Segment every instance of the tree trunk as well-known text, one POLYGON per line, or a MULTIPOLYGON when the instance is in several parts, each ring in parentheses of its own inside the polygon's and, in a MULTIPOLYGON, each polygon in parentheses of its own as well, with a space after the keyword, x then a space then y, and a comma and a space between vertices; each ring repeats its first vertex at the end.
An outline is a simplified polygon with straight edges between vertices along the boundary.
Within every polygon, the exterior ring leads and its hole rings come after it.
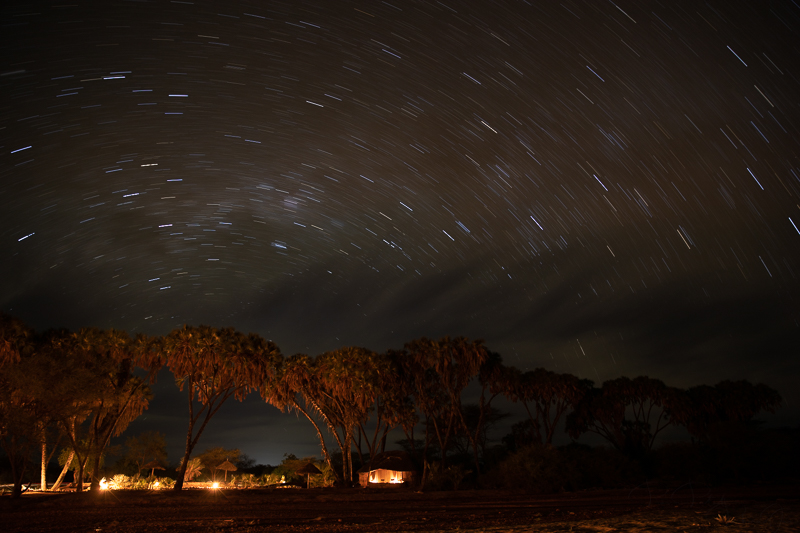
POLYGON ((494 395, 486 402, 484 397, 485 389, 483 389, 481 395, 479 407, 480 408, 479 417, 474 435, 471 436, 463 416, 463 412, 459 411, 461 415, 461 419, 462 425, 465 431, 470 438, 472 446, 474 450, 474 457, 476 469, 476 475, 480 476, 479 448, 481 448, 481 438, 480 438, 483 427, 486 412, 490 410, 492 401, 498 395, 494 395))
POLYGON ((19 461, 20 450, 17 446, 18 441, 16 437, 12 435, 10 441, 10 446, 6 450, 10 464, 13 483, 12 492, 12 498, 17 498, 21 497, 22 491, 22 480, 27 460, 19 461))
POLYGON ((476 469, 476 476, 480 476, 481 473, 480 470, 479 454, 478 452, 477 445, 473 445, 474 451, 474 458, 476 469))
POLYGON ((435 416, 432 417, 432 421, 437 439, 439 443, 441 455, 441 467, 443 471, 446 467, 446 442, 447 438, 443 441, 439 427, 435 416))
POLYGON ((43 429, 41 449, 41 463, 40 486, 40 491, 47 491, 46 469, 47 465, 47 446, 45 432, 43 429))
POLYGON ((300 407, 296 401, 292 401, 292 406, 305 415, 307 419, 311 422, 315 429, 318 437, 320 441, 321 449, 324 459, 333 473, 336 480, 341 482, 342 480, 333 465, 332 459, 325 443, 323 434, 322 434, 321 430, 315 420, 311 417, 307 411, 300 407))
MULTIPOLYGON (((429 469, 428 460, 428 449, 430 440, 429 431, 429 420, 426 414, 425 437, 422 456, 423 462, 423 469, 422 478, 420 484, 420 491, 424 490, 424 486, 427 478, 427 473, 429 469)), ((412 430, 412 447, 413 445, 413 428, 412 430)))
POLYGON ((178 476, 175 484, 172 490, 181 491, 184 483, 184 479, 190 456, 193 448, 192 443, 192 435, 195 421, 193 414, 193 404, 194 388, 191 384, 188 388, 189 402, 190 420, 186 438, 186 442, 185 451, 182 463, 178 473, 178 476))
POLYGON ((352 442, 353 438, 351 430, 346 430, 344 435, 345 447, 343 450, 345 463, 347 472, 345 474, 346 484, 349 488, 353 483, 352 449, 352 442))
POLYGON ((76 480, 76 492, 83 492, 84 473, 86 464, 89 458, 88 454, 82 461, 78 456, 78 468, 75 474, 76 480))
MULTIPOLYGON (((325 413, 317 404, 311 396, 304 393, 303 396, 304 400, 321 416, 340 449, 344 454, 344 447, 338 433, 336 428, 332 423, 325 413)), ((301 410, 312 423, 317 431, 321 442, 323 454, 327 454, 327 448, 324 443, 324 439, 320 430, 317 424, 307 412, 301 410)), ((347 482, 338 475, 331 462, 329 465, 334 472, 337 480, 347 482)), ((293 402, 297 407, 297 401, 293 402)), ((346 474, 343 471, 343 474, 346 478, 346 474)), ((345 459, 343 454, 343 464, 345 459)))
POLYGON ((22 482, 21 478, 16 478, 15 476, 14 480, 11 496, 13 499, 20 498, 22 493, 22 482))
MULTIPOLYGON (((356 434, 358 434, 358 442, 357 446, 360 464, 363 466, 364 465, 364 461, 362 449, 361 444, 361 433, 360 431, 356 434)), ((370 456, 375 455, 372 453, 372 449, 370 449, 370 456)), ((369 442, 367 442, 368 447, 369 446, 369 442)))
POLYGON ((75 454, 74 450, 71 450, 67 460, 58 478, 53 486, 52 485, 51 491, 54 491, 60 488, 60 486, 74 458, 75 454))
POLYGON ((100 471, 101 453, 97 450, 93 457, 92 472, 92 478, 90 486, 90 492, 98 492, 100 489, 100 471))

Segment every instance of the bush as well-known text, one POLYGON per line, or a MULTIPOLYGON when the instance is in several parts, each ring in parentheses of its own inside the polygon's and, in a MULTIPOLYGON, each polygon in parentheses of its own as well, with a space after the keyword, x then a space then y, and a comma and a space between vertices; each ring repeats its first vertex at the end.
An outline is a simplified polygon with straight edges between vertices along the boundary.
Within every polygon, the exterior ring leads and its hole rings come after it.
POLYGON ((639 465, 618 452, 602 448, 593 448, 575 444, 559 448, 537 445, 524 447, 510 455, 481 480, 483 485, 492 488, 520 489, 536 493, 551 493, 582 490, 592 488, 612 488, 636 485, 644 480, 639 465))
POLYGON ((123 474, 114 475, 108 485, 110 489, 117 490, 126 489, 130 487, 130 478, 123 474))
POLYGON ((684 443, 669 444, 654 451, 652 458, 654 476, 670 484, 692 482, 716 485, 723 484, 740 484, 796 482, 800 474, 800 467, 796 466, 796 451, 800 445, 800 429, 780 428, 759 431, 755 425, 725 423, 712 428, 709 439, 694 444, 684 443))
POLYGON ((155 480, 158 482, 158 488, 163 489, 169 489, 173 488, 176 480, 168 477, 162 477, 155 480))
POLYGON ((424 489, 431 491, 458 490, 463 480, 473 471, 465 469, 463 465, 458 464, 449 466, 443 469, 439 463, 430 463, 425 482, 424 489))

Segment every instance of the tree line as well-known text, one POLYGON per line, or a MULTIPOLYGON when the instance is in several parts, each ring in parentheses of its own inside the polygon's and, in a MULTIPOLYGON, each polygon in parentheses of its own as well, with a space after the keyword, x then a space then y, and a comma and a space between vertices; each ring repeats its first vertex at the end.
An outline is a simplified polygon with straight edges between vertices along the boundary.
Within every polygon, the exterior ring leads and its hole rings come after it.
POLYGON ((148 407, 157 373, 167 367, 187 399, 188 425, 183 456, 174 489, 181 491, 193 451, 209 421, 231 396, 241 401, 253 391, 278 409, 302 414, 315 429, 323 458, 341 484, 350 485, 354 478, 353 453, 362 465, 385 448, 387 436, 394 429, 401 429, 412 452, 427 459, 435 448, 438 468, 446 468, 449 449, 471 450, 476 474, 480 472, 487 441, 486 427, 496 411, 491 404, 499 395, 523 406, 528 419, 514 427, 518 438, 528 443, 550 446, 561 422, 572 439, 592 432, 620 451, 634 458, 651 450, 658 435, 670 425, 682 425, 694 438, 703 439, 717 423, 749 421, 762 411, 774 412, 782 400, 776 391, 765 385, 740 381, 678 389, 650 377, 618 378, 596 386, 592 381, 539 368, 525 372, 503 363, 501 355, 488 349, 482 341, 463 338, 415 339, 400 349, 379 353, 360 347, 346 347, 312 357, 303 353, 285 357, 274 342, 230 328, 182 326, 163 336, 130 335, 117 329, 49 330, 38 334, 14 317, 0 313, 0 441, 9 459, 14 483, 13 495, 20 496, 24 476, 35 454, 41 453, 43 487, 45 466, 57 448, 64 445, 70 450, 66 465, 76 464, 77 490, 82 490, 83 471, 89 464, 93 473, 90 490, 99 490, 99 462, 112 437, 117 436, 148 407), (473 382, 480 392, 476 403, 463 404, 464 390, 473 382), (337 446, 342 465, 334 469, 334 453, 325 441, 328 434, 337 446))

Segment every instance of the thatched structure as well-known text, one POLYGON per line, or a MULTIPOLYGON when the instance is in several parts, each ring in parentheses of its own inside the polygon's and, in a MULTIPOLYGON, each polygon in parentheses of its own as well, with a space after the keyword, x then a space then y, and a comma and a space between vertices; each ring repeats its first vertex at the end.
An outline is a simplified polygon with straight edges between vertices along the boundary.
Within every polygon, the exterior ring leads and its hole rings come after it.
POLYGON ((225 482, 227 482, 227 472, 230 471, 236 471, 237 467, 230 462, 230 461, 226 459, 226 461, 216 467, 216 470, 224 470, 225 472, 225 482))
POLYGON ((160 465, 156 460, 154 460, 142 466, 140 470, 145 470, 150 469, 151 471, 149 478, 153 478, 155 469, 164 470, 166 469, 160 465))
POLYGON ((298 474, 307 475, 307 488, 310 488, 310 475, 317 475, 323 473, 311 462, 310 462, 300 469, 295 472, 298 474))

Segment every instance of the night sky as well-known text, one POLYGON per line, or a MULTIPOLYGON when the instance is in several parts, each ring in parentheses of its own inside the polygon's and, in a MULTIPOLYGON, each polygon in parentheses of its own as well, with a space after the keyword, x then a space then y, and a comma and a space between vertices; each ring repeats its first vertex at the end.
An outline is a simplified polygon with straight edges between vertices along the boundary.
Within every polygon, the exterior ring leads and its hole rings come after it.
MULTIPOLYGON (((461 0, 190 2, 186 1, 70 1, 74 3, 3 1, 0 88, 0 308, 37 328, 93 326, 162 335, 183 324, 229 326, 274 340, 285 354, 316 354, 350 344, 383 351, 423 335, 480 337, 507 362, 524 370, 541 366, 595 380, 648 375, 682 387, 734 378, 765 382, 780 391, 786 402, 775 421, 795 425, 798 419, 800 244, 799 82, 800 6, 794 1, 749 2, 461 0)), ((258 461, 277 463, 284 452, 318 454, 310 424, 268 408, 255 398, 226 406, 199 445, 239 446, 258 461)), ((169 432, 171 460, 176 460, 187 418, 164 373, 152 407, 130 431, 155 428, 169 432)))

